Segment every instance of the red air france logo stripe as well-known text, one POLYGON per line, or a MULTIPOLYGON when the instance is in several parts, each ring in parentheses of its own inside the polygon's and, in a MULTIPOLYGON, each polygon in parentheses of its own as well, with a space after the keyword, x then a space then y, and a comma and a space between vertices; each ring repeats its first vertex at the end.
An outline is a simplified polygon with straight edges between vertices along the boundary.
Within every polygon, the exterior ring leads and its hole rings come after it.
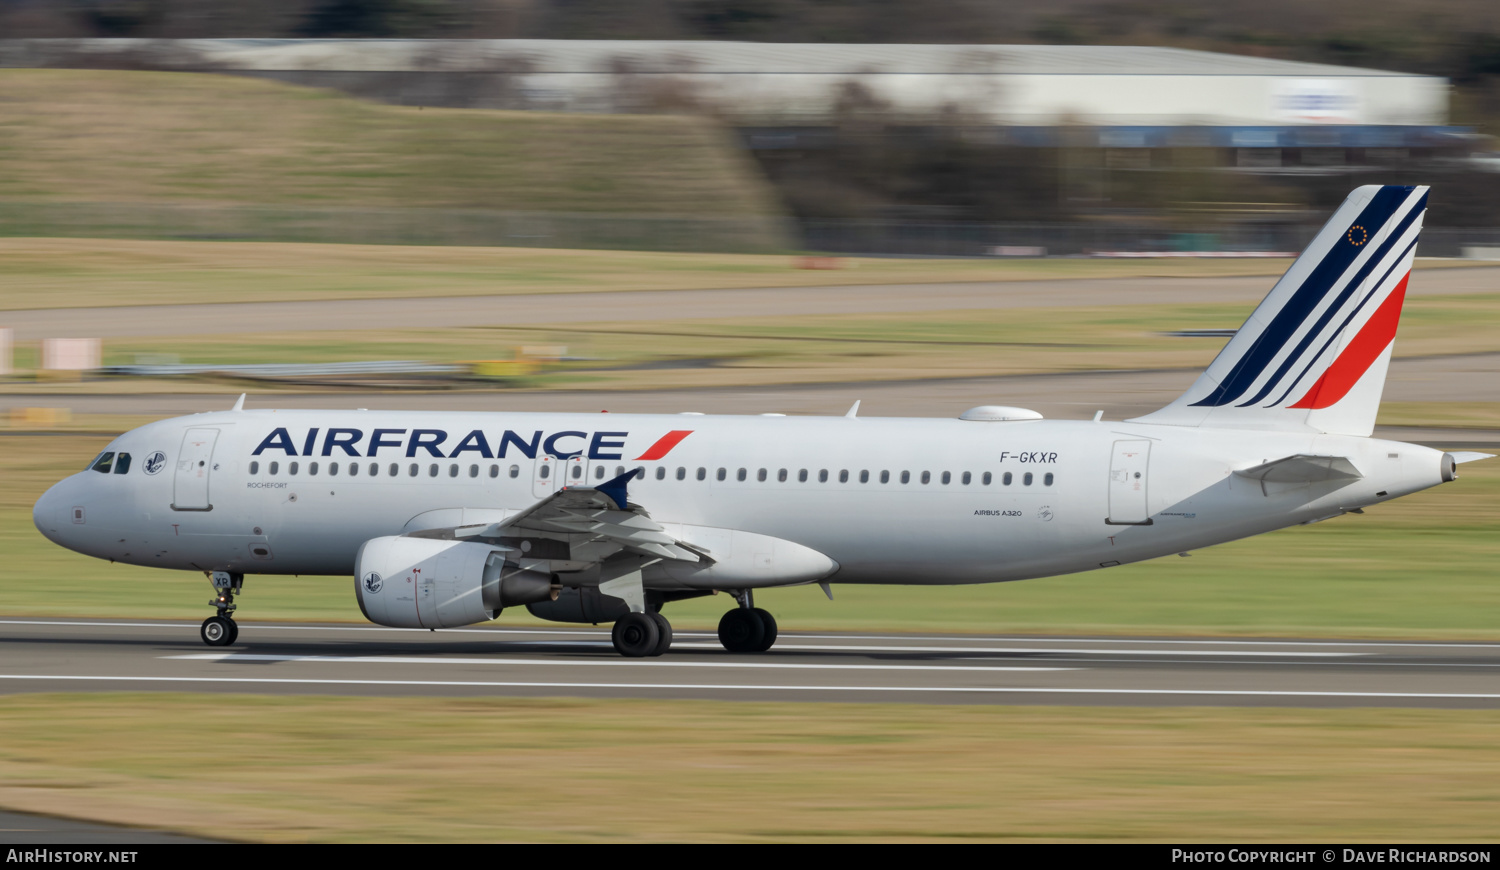
POLYGON ((673 430, 666 434, 647 449, 636 461, 649 461, 663 458, 684 439, 695 430, 673 430))
POLYGON ((1409 276, 1409 272, 1400 282, 1351 342, 1304 396, 1289 407, 1294 408, 1322 409, 1334 405, 1350 391, 1379 356, 1393 341, 1397 330, 1409 276))

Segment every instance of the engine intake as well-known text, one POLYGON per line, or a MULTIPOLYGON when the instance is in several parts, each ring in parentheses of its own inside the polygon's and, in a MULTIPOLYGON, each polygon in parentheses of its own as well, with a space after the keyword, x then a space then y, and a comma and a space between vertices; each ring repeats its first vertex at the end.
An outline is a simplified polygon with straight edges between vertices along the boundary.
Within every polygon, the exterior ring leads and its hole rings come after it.
POLYGON ((360 609, 370 622, 393 627, 414 628, 444 628, 468 625, 493 619, 503 608, 557 599, 559 587, 550 573, 530 569, 506 560, 514 551, 479 543, 392 536, 372 539, 362 545, 356 558, 355 589, 360 609))

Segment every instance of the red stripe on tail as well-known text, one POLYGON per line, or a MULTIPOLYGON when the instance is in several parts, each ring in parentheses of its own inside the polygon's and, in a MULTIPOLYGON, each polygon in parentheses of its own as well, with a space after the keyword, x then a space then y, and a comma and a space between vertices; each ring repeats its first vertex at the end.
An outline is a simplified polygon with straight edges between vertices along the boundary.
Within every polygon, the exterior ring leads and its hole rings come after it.
POLYGON ((1394 289, 1352 341, 1304 396, 1289 408, 1323 409, 1334 405, 1348 393, 1395 337, 1409 277, 1409 272, 1394 289))
POLYGON ((690 434, 695 430, 673 430, 654 443, 649 449, 634 461, 647 461, 661 459, 690 434))

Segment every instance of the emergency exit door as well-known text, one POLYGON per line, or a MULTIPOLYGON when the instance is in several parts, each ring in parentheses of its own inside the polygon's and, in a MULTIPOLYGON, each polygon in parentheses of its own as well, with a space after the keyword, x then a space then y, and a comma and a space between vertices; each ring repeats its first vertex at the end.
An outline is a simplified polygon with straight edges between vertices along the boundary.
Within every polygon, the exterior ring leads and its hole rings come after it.
POLYGON ((581 486, 588 485, 588 460, 582 456, 560 458, 542 454, 535 460, 533 479, 533 495, 539 499, 567 486, 581 486))

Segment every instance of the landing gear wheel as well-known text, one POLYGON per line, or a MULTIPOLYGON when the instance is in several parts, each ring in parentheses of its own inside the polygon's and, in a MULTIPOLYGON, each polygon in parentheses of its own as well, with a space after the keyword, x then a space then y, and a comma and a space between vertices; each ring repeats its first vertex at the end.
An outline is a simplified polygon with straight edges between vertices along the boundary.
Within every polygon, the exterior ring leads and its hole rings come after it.
POLYGON ((237 641, 239 631, 237 622, 232 619, 228 619, 230 630, 230 636, 227 645, 234 645, 237 641))
POLYGON ((764 649, 766 625, 755 610, 740 608, 725 613, 718 626, 718 636, 725 649, 732 652, 755 652, 764 649))
POLYGON ((204 643, 211 646, 226 646, 232 643, 237 633, 236 627, 233 621, 225 617, 216 616, 205 619, 200 628, 200 636, 204 643))
POLYGON ((657 644, 650 655, 654 657, 663 655, 670 648, 673 638, 673 629, 668 621, 659 611, 647 614, 656 624, 659 634, 659 638, 657 644))
POLYGON ((777 622, 770 612, 760 608, 754 608, 751 612, 758 616, 764 627, 764 637, 754 651, 763 652, 769 650, 774 644, 777 638, 778 632, 777 622))
POLYGON ((614 647, 623 657, 644 657, 653 654, 661 639, 661 633, 653 616, 643 613, 631 612, 623 616, 615 622, 612 631, 612 639, 614 647))

